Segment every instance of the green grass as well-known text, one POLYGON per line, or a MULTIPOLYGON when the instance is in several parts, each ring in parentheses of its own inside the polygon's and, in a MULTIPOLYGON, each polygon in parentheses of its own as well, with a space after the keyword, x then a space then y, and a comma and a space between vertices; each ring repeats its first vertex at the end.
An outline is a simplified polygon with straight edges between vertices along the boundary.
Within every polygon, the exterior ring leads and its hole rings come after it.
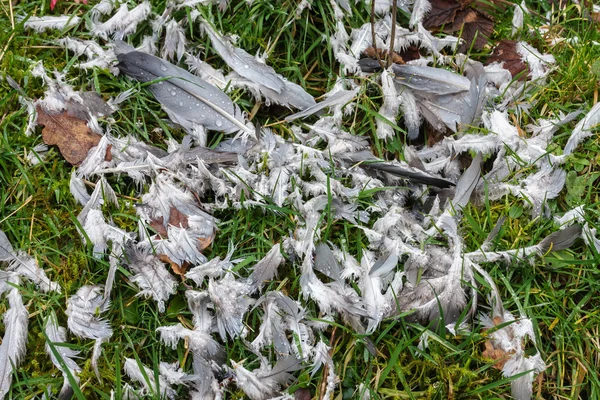
MULTIPOLYGON (((92 249, 80 240, 75 221, 80 208, 69 193, 71 167, 53 147, 43 162, 30 167, 25 154, 42 141, 39 127, 31 137, 23 135, 28 117, 6 80, 0 80, 0 227, 15 246, 35 257, 51 278, 61 285, 63 293, 41 294, 28 282, 21 291, 30 316, 27 356, 14 375, 11 399, 39 398, 50 384, 55 390, 62 385, 62 375, 51 363, 44 349, 43 319, 51 309, 57 312, 60 325, 66 325, 66 299, 83 285, 105 282, 109 261, 93 257, 92 249)), ((598 255, 579 240, 573 250, 554 253, 538 260, 484 265, 499 286, 507 309, 515 313, 522 309, 535 323, 539 347, 548 368, 534 383, 534 394, 553 399, 600 399, 600 279, 598 255)), ((359 398, 356 388, 361 382, 374 399, 406 398, 411 399, 501 399, 510 397, 510 379, 504 379, 481 354, 487 334, 479 329, 460 336, 432 335, 426 352, 417 347, 424 328, 399 318, 390 318, 370 338, 378 351, 372 356, 363 337, 342 326, 332 326, 320 335, 332 348, 340 383, 335 393, 344 399, 359 398)), ((313 1, 313 10, 294 19, 296 1, 255 0, 251 6, 244 1, 233 1, 223 13, 215 6, 204 6, 199 9, 219 30, 239 35, 238 45, 251 53, 269 49, 269 64, 289 79, 306 87, 316 98, 332 87, 339 70, 327 41, 336 26, 328 1, 313 1)), ((75 348, 82 351, 81 393, 84 399, 108 399, 112 388, 120 399, 124 357, 133 358, 156 370, 160 361, 180 361, 188 371, 192 360, 182 345, 175 351, 160 345, 155 328, 180 322, 192 326, 182 283, 161 315, 154 301, 136 297, 137 291, 125 269, 119 269, 107 318, 115 333, 105 345, 99 362, 102 381, 96 379, 89 362, 93 341, 69 338, 75 348)), ((550 32, 566 39, 579 38, 578 43, 562 42, 550 48, 540 31, 521 32, 521 38, 556 57, 557 67, 544 86, 534 90, 531 114, 513 115, 519 126, 582 108, 586 112, 598 96, 600 45, 600 28, 581 16, 573 5, 551 22, 550 32)), ((68 68, 68 81, 77 89, 98 91, 105 99, 137 84, 102 70, 81 72, 72 65, 78 60, 53 44, 51 40, 68 35, 88 39, 84 23, 67 31, 36 34, 24 31, 17 17, 49 14, 47 1, 23 1, 11 7, 4 1, 0 7, 0 73, 14 77, 30 98, 42 97, 41 81, 31 76, 31 63, 41 59, 48 70, 68 68)), ((207 257, 224 256, 233 243, 236 258, 245 259, 239 270, 247 269, 281 239, 295 232, 298 216, 295 210, 273 206, 215 212, 221 221, 215 242, 206 252, 207 257)), ((465 209, 461 227, 468 250, 477 250, 500 216, 509 216, 496 241, 498 250, 534 244, 556 228, 550 220, 532 219, 522 200, 507 195, 503 200, 465 209)), ((600 141, 594 136, 585 141, 563 167, 571 172, 569 184, 557 200, 548 202, 553 213, 559 215, 574 206, 585 203, 591 227, 598 228, 600 141)), ((184 133, 165 124, 166 116, 154 98, 142 89, 115 114, 115 135, 133 134, 158 146, 169 136, 180 140, 184 133)), ((347 130, 370 139, 377 154, 401 156, 406 140, 402 131, 386 144, 374 137, 376 116, 382 99, 375 81, 365 78, 357 107, 345 120, 347 130)), ((368 241, 361 230, 326 213, 322 235, 359 258, 368 241)), ((113 221, 123 229, 134 230, 137 222, 132 206, 140 193, 128 178, 110 177, 109 181, 120 196, 120 208, 111 209, 113 221)), ((299 292, 299 267, 288 261, 265 290, 280 289, 296 298, 299 292)), ((285 137, 292 137, 288 125, 276 123, 284 116, 282 107, 262 107, 255 113, 255 119, 285 137)), ((219 67, 221 62, 195 24, 188 27, 188 40, 204 51, 209 63, 219 67)), ((292 388, 308 387, 316 397, 322 393, 324 374, 302 373, 292 388)), ((258 367, 255 356, 237 342, 224 343, 228 357, 238 361, 247 357, 250 367, 258 367)), ((496 12, 497 23, 491 42, 509 37, 511 10, 496 12)), ((359 4, 344 22, 348 29, 369 21, 368 6, 359 4)), ((89 6, 59 2, 58 12, 89 18, 89 6)), ((550 149, 559 154, 575 124, 560 128, 550 149)), ((250 114, 255 102, 245 93, 236 90, 231 97, 250 114)), ((247 313, 246 324, 250 333, 258 329, 260 309, 247 313)), ((152 30, 146 22, 130 39, 134 44, 152 30)), ((226 398, 242 398, 244 394, 231 384, 226 398)), ((546 23, 534 15, 525 20, 534 28, 546 23)), ((491 51, 491 46, 471 57, 484 61, 491 51)), ((153 0, 153 12, 162 13, 165 2, 153 0)), ((362 206, 368 207, 373 194, 363 193, 362 206)), ((482 281, 478 288, 484 297, 489 291, 482 281)), ((209 138, 213 146, 223 137, 215 135, 209 138)), ((310 300, 306 305, 318 316, 317 308, 310 300)), ((545 13, 546 3, 532 8, 545 13)), ((2 299, 0 313, 8 306, 2 299)), ((186 12, 176 11, 177 20, 186 12)), ((406 26, 405 15, 398 21, 406 26)))

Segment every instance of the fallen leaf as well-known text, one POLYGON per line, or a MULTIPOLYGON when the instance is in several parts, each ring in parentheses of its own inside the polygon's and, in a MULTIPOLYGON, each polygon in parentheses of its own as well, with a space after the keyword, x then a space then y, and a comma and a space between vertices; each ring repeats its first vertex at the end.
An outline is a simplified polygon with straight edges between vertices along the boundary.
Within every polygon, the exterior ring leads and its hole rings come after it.
POLYGON ((494 49, 487 61, 487 65, 496 62, 502 63, 502 67, 510 72, 513 77, 518 77, 519 80, 525 80, 527 77, 529 68, 527 64, 523 62, 522 56, 516 51, 517 42, 513 40, 501 40, 494 49))
POLYGON ((87 156, 89 150, 98 145, 102 136, 94 132, 88 127, 86 121, 73 116, 65 112, 53 114, 48 113, 39 106, 36 109, 38 115, 36 124, 44 126, 42 133, 42 137, 45 143, 49 145, 57 145, 65 160, 74 166, 78 166, 87 156))
POLYGON ((502 370, 506 362, 510 358, 513 353, 504 351, 504 350, 496 348, 490 340, 484 342, 485 349, 482 353, 482 357, 496 361, 492 367, 499 370, 502 370))
MULTIPOLYGON (((394 52, 392 58, 393 63, 404 64, 409 61, 415 60, 420 58, 419 47, 412 45, 407 47, 407 48, 400 52, 394 52)), ((371 47, 364 50, 363 55, 370 58, 375 59, 379 58, 380 60, 384 60, 387 58, 388 52, 386 49, 382 49, 371 47)))
POLYGON ((433 0, 430 2, 431 8, 423 22, 423 26, 427 29, 440 28, 446 25, 454 23, 458 11, 465 7, 461 3, 455 0, 433 0))
MULTIPOLYGON (((175 207, 171 207, 169 215, 169 225, 177 227, 188 228, 188 216, 182 213, 175 207)), ((150 221, 150 226, 164 239, 168 238, 168 233, 164 223, 163 217, 160 217, 150 221)))
POLYGON ((184 262, 181 266, 170 259, 167 255, 163 254, 159 254, 158 256, 157 254, 158 259, 162 262, 170 264, 172 270, 175 274, 180 276, 183 279, 185 279, 185 274, 190 264, 188 262, 184 262))
POLYGON ((298 388, 294 393, 294 399, 297 400, 310 400, 312 397, 309 389, 307 388, 298 388))
POLYGON ((485 45, 494 28, 494 23, 490 18, 479 12, 472 9, 469 9, 458 12, 453 23, 445 28, 443 31, 447 33, 462 32, 461 37, 465 42, 458 51, 464 52, 473 46, 474 50, 481 50, 485 45))

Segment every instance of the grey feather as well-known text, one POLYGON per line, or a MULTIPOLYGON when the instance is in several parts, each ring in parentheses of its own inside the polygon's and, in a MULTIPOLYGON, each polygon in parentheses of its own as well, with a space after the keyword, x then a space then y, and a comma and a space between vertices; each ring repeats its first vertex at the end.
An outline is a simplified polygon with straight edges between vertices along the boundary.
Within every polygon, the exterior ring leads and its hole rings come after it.
POLYGON ((301 118, 305 118, 311 115, 313 115, 326 108, 345 104, 351 101, 356 95, 360 89, 360 87, 352 90, 342 90, 336 93, 329 97, 325 100, 315 105, 295 114, 289 116, 285 118, 285 121, 288 122, 301 118))
POLYGON ((252 291, 262 289, 264 282, 272 280, 277 274, 277 268, 285 261, 281 253, 279 243, 273 245, 269 252, 253 267, 253 271, 249 278, 250 286, 251 284, 252 291))
POLYGON ((576 239, 580 237, 582 232, 582 228, 579 224, 574 224, 562 230, 553 233, 548 236, 541 241, 538 245, 542 253, 545 253, 549 251, 558 251, 566 249, 573 245, 576 239))
POLYGON ((266 87, 280 94, 284 89, 285 85, 283 81, 273 68, 257 61, 255 57, 252 56, 242 49, 236 47, 219 35, 208 23, 204 22, 201 26, 210 38, 214 49, 229 66, 241 76, 266 87))
POLYGON ((456 185, 454 183, 445 179, 436 177, 425 172, 423 172, 407 166, 406 167, 391 163, 378 160, 374 155, 367 151, 356 152, 345 157, 345 160, 355 163, 360 163, 360 166, 364 168, 389 173, 409 180, 418 183, 435 186, 442 188, 445 188, 456 185))
POLYGON ((463 174, 457 183, 455 190, 455 195, 452 202, 453 206, 458 210, 464 208, 468 203, 472 193, 480 179, 480 171, 482 159, 481 153, 478 153, 467 170, 463 174))
POLYGON ((396 75, 396 81, 403 85, 418 91, 438 95, 445 95, 469 91, 471 84, 468 78, 444 69, 424 66, 414 66, 393 64, 393 70, 396 75))
POLYGON ((15 255, 14 249, 13 248, 5 233, 1 230, 0 231, 0 261, 9 261, 13 259, 14 259, 15 255))
POLYGON ((254 131, 245 125, 242 113, 227 95, 214 86, 183 69, 157 57, 136 51, 118 54, 118 66, 122 73, 142 82, 148 82, 164 78, 166 78, 150 85, 149 89, 169 114, 182 123, 188 122, 204 126, 208 129, 230 133, 241 131, 247 134, 254 135, 254 131))
POLYGON ((339 264, 335 258, 333 253, 331 249, 328 245, 322 243, 317 245, 315 250, 314 269, 322 273, 328 277, 336 281, 341 281, 341 268, 339 264))

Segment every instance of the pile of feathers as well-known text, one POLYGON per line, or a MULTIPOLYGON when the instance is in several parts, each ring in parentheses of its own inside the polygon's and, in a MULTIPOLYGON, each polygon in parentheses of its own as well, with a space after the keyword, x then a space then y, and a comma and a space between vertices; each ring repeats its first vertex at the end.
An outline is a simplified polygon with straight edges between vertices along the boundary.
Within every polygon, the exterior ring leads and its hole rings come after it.
MULTIPOLYGON (((390 2, 378 2, 375 22, 347 31, 341 19, 352 9, 346 1, 330 2, 339 24, 327 43, 339 63, 341 75, 319 103, 298 84, 288 80, 267 64, 265 55, 252 56, 202 16, 198 6, 208 1, 171 1, 161 15, 154 14, 147 0, 134 7, 102 0, 91 9, 89 31, 95 41, 66 37, 56 43, 82 59, 75 66, 85 72, 98 67, 109 71, 119 80, 131 79, 144 83, 174 124, 187 133, 181 143, 169 139, 165 151, 132 135, 114 136, 110 113, 136 94, 135 88, 107 101, 74 90, 61 72, 50 73, 40 61, 32 66, 32 74, 46 86, 44 97, 34 101, 22 93, 21 102, 29 111, 29 135, 36 126, 36 106, 48 113, 69 112, 84 116, 90 128, 103 136, 71 176, 70 190, 82 208, 77 217, 82 240, 92 245, 95 257, 109 259, 107 281, 79 288, 66 302, 67 327, 60 326, 54 311, 44 316, 48 356, 65 377, 62 388, 48 388, 62 399, 70 398, 79 385, 78 352, 68 346, 67 332, 94 342, 91 364, 97 374, 102 347, 113 334, 108 314, 113 286, 119 267, 127 269, 140 294, 162 312, 183 278, 189 282, 185 294, 194 327, 178 324, 157 328, 162 345, 175 349, 185 344, 193 360, 188 371, 173 360, 160 361, 158 373, 134 358, 121 362, 129 379, 122 391, 131 399, 153 393, 158 386, 162 398, 176 399, 179 384, 187 387, 191 399, 220 399, 233 383, 253 400, 295 398, 286 391, 296 371, 328 369, 324 398, 331 398, 339 382, 330 346, 320 333, 336 322, 366 336, 376 331, 384 319, 401 315, 432 330, 457 334, 473 328, 473 319, 490 330, 491 345, 509 355, 502 370, 505 377, 519 376, 511 382, 514 398, 530 399, 534 377, 546 368, 541 352, 525 353, 524 342, 536 347, 533 323, 521 312, 516 316, 504 308, 496 284, 484 267, 490 263, 542 257, 550 251, 566 249, 579 237, 600 250, 600 243, 585 222, 583 207, 557 219, 558 230, 532 247, 502 250, 494 248, 494 238, 503 223, 499 221, 479 250, 467 252, 459 229, 464 207, 515 195, 534 216, 551 217, 547 201, 557 197, 565 185, 564 160, 600 121, 600 106, 581 118, 578 112, 527 126, 525 136, 509 121, 508 112, 522 106, 533 86, 542 86, 555 61, 523 42, 516 47, 530 68, 528 78, 519 82, 499 63, 484 65, 460 53, 449 57, 441 51, 459 46, 459 37, 433 35, 422 26, 430 3, 421 0, 402 3, 411 17, 409 27, 393 26, 390 2), (274 213, 272 205, 294 209, 296 228, 249 269, 236 270, 235 248, 222 257, 208 258, 202 253, 218 234, 220 221, 213 216, 216 210, 256 208, 274 213), (366 81, 351 79, 358 74, 380 82, 383 98, 375 135, 384 141, 398 134, 394 127, 401 114, 409 138, 416 139, 425 122, 434 129, 453 133, 429 147, 404 147, 404 160, 382 160, 373 154, 366 139, 344 130, 343 117, 352 110, 366 81), (252 123, 227 92, 241 87, 257 102, 282 105, 296 111, 283 120, 293 133, 293 141, 252 123), (137 231, 124 231, 103 211, 105 204, 122 202, 105 177, 124 174, 140 187, 137 231), (347 249, 320 239, 325 212, 363 231, 369 242, 359 260, 347 249), (218 70, 192 53, 185 32, 188 23, 198 26, 229 71, 218 70), (389 49, 391 43, 398 52, 416 44, 422 56, 403 65, 360 59, 367 48, 389 49), (279 290, 264 290, 286 262, 299 268, 300 298, 294 298, 279 290), (260 366, 249 371, 240 360, 225 359, 224 343, 235 341, 253 353, 260 366), (580 118, 561 157, 547 152, 547 147, 560 126, 580 118), (145 20, 155 29, 134 47, 126 41, 145 20), (247 313, 260 308, 263 320, 250 333, 244 324, 247 313), (227 137, 212 149, 206 147, 209 132, 222 132, 227 137), (366 191, 373 193, 373 203, 366 209, 359 204, 359 196, 366 191), (489 298, 478 299, 479 281, 489 285, 489 298), (173 10, 188 9, 185 19, 175 20, 173 10), (172 266, 183 267, 179 277, 171 273, 172 266), (482 175, 484 158, 491 167, 482 175), (90 194, 86 180, 95 183, 90 194)), ((20 293, 20 282, 30 280, 43 292, 62 291, 26 252, 16 250, 0 230, 0 291, 9 299, 4 318, 6 332, 0 347, 0 399, 9 393, 13 371, 26 357, 28 314, 20 293)), ((79 23, 78 17, 29 18, 24 26, 34 30, 60 29, 79 23)), ((356 388, 356 398, 371 398, 363 385, 356 388)), ((302 1, 296 10, 300 16, 310 4, 302 1)), ((429 330, 425 330, 420 344, 426 347, 429 330)), ((214 1, 225 8, 226 0, 214 1)))

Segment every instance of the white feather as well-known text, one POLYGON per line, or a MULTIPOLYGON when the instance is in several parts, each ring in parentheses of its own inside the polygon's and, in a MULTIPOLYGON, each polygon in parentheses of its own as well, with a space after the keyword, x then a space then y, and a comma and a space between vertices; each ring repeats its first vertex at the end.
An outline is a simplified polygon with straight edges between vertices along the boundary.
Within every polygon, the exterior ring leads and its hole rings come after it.
POLYGON ((46 317, 45 324, 45 331, 47 338, 45 349, 52 362, 63 374, 63 386, 60 392, 62 394, 67 392, 71 386, 68 376, 69 373, 78 384, 79 378, 77 375, 81 370, 74 358, 78 358, 79 351, 66 346, 67 342, 66 329, 58 324, 56 315, 53 311, 46 317), (66 366, 67 370, 64 369, 63 364, 66 366))
POLYGON ((74 26, 78 25, 81 19, 77 16, 66 16, 53 16, 35 17, 31 17, 25 22, 24 27, 27 29, 32 29, 38 32, 43 32, 51 29, 64 30, 74 26))
MULTIPOLYGON (((0 346, 0 400, 10 391, 13 372, 13 368, 17 368, 26 352, 26 347, 28 328, 28 313, 25 307, 20 293, 18 288, 12 287, 8 294, 9 307, 4 315, 4 329, 5 333, 0 346)), ((17 285, 20 283, 18 276, 14 275, 8 278, 10 282, 17 285)))

